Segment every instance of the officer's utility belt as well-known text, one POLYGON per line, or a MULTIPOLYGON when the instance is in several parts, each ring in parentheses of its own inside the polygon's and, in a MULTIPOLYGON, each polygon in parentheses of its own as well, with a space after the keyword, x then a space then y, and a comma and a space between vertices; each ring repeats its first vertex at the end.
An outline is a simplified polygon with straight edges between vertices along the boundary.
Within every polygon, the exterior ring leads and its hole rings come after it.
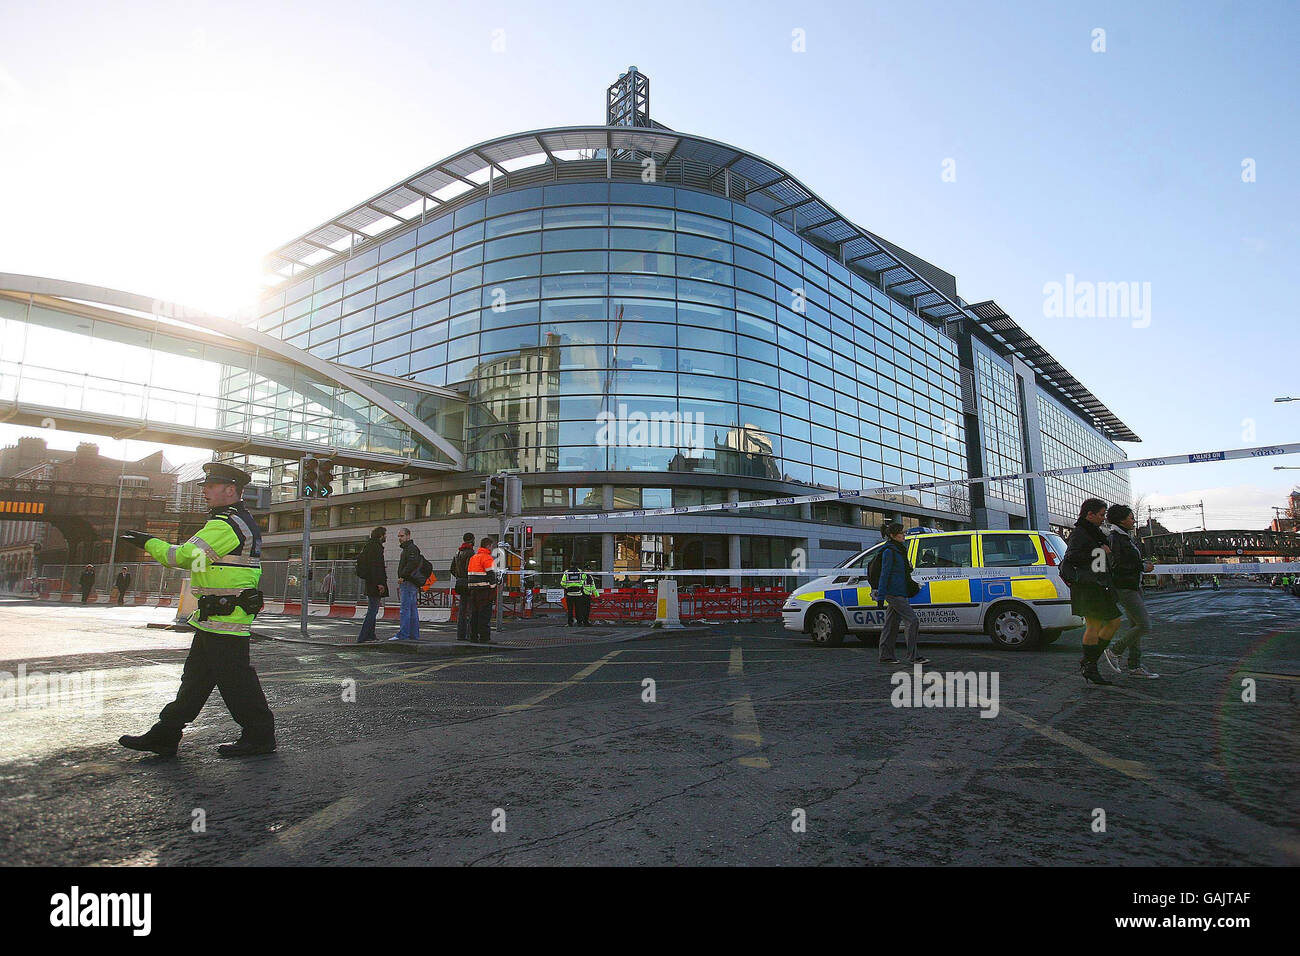
POLYGON ((220 594, 205 594, 198 597, 198 620, 202 621, 211 617, 230 615, 237 609, 252 615, 259 613, 264 607, 264 595, 260 590, 250 588, 236 592, 220 594))
POLYGON ((584 587, 580 586, 573 586, 565 587, 564 590, 566 596, 582 596, 585 592, 584 587))

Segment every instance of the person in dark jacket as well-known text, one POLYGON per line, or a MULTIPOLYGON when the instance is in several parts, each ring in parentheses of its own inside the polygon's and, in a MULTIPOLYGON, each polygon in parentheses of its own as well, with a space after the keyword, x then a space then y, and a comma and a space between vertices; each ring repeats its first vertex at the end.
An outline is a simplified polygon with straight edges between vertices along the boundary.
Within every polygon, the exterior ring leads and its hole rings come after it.
POLYGON ((1144 602, 1141 579, 1143 573, 1151 571, 1154 566, 1145 561, 1131 536, 1136 520, 1132 509, 1126 505, 1116 504, 1107 509, 1108 539, 1111 549, 1111 566, 1117 602, 1127 618, 1127 623, 1103 653, 1104 659, 1117 672, 1121 672, 1120 655, 1128 651, 1127 676, 1152 679, 1159 677, 1141 665, 1141 638, 1150 632, 1150 617, 1144 602))
POLYGON ((1083 502, 1075 528, 1071 534, 1063 562, 1074 574, 1074 581, 1070 584, 1072 612, 1086 619, 1083 640, 1083 656, 1080 662, 1080 671, 1084 679, 1095 684, 1108 685, 1112 683, 1100 676, 1097 662, 1122 621, 1109 568, 1111 547, 1101 527, 1106 515, 1106 502, 1090 497, 1083 502))
POLYGON ((419 641, 418 597, 420 588, 425 584, 427 579, 419 573, 423 560, 422 554, 412 540, 409 528, 402 528, 398 534, 401 551, 398 570, 400 602, 400 619, 398 634, 389 640, 396 641, 419 641))
POLYGON ((454 589, 458 600, 457 623, 457 641, 470 642, 473 631, 473 614, 469 600, 469 561, 475 552, 473 532, 466 532, 449 568, 449 572, 454 582, 454 589))
POLYGON ((904 625, 909 664, 927 664, 929 660, 917 654, 919 622, 909 602, 909 587, 912 568, 906 556, 905 530, 901 522, 891 521, 882 526, 882 533, 887 540, 882 552, 881 568, 877 591, 877 603, 883 601, 887 606, 879 644, 879 656, 881 664, 898 664, 895 651, 900 620, 904 625))
POLYGON ((130 588, 132 579, 129 571, 124 567, 119 570, 115 580, 115 586, 117 590, 117 604, 121 607, 130 588))
POLYGON ((93 565, 87 564, 80 576, 79 581, 81 590, 82 604, 88 603, 88 599, 94 588, 95 574, 95 569, 93 565))
POLYGON ((364 582, 364 591, 367 601, 367 610, 357 642, 362 643, 377 641, 376 619, 383 600, 388 594, 386 571, 383 546, 386 539, 386 530, 383 526, 374 528, 358 559, 357 566, 357 574, 364 582))

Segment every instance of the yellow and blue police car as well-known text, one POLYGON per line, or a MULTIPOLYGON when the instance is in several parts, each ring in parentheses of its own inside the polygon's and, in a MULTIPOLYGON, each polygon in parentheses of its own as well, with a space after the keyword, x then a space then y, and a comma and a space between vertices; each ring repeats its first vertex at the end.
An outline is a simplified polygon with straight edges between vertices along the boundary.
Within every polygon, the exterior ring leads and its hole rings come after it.
MULTIPOLYGON (((907 540, 908 557, 921 591, 910 599, 923 632, 985 632, 999 648, 1024 651, 1056 641, 1064 630, 1083 626, 1083 620, 1070 612, 1070 593, 1058 570, 1067 546, 1057 534, 1022 530, 977 530, 950 532, 913 529, 907 540)), ((886 545, 884 541, 840 564, 835 572, 795 589, 783 606, 783 622, 786 629, 809 634, 818 645, 840 646, 846 633, 853 633, 864 643, 874 643, 884 623, 885 607, 876 603, 867 576, 870 560, 886 545)))

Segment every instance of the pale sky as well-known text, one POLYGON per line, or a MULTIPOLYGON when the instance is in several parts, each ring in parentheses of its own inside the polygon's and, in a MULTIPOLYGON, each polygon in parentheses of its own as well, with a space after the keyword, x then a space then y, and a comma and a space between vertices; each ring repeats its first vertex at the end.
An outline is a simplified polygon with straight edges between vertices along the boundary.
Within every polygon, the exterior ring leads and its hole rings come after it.
MULTIPOLYGON (((651 115, 673 128, 740 145, 790 170, 850 218, 953 273, 967 302, 994 298, 1145 441, 1126 448, 1133 458, 1300 440, 1300 403, 1274 405, 1274 396, 1300 394, 1294 355, 1293 273, 1300 250, 1300 133, 1295 118, 1300 8, 1284 2, 836 3, 655 4, 355 2, 6 4, 0 17, 0 269, 90 282, 225 312, 256 294, 263 254, 414 171, 481 140, 526 129, 603 121, 604 88, 631 63, 651 77, 651 115), (1150 283, 1150 320, 1050 316, 1044 287, 1069 276, 1081 281, 1150 283), (792 49, 795 31, 803 31, 805 52, 792 49)), ((1294 458, 1187 466, 1134 473, 1136 490, 1160 505, 1205 499, 1209 527, 1263 527, 1294 484, 1274 463, 1299 464, 1294 458)), ((1171 529, 1194 527, 1200 515, 1165 515, 1171 529)))

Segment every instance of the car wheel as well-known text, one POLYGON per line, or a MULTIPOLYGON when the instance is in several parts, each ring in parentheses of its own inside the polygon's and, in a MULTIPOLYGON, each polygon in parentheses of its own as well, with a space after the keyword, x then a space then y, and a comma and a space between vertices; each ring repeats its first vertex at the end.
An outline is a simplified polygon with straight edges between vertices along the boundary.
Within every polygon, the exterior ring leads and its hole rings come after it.
POLYGON ((824 607, 813 610, 811 614, 809 625, 809 632, 814 642, 820 646, 826 646, 837 647, 842 645, 846 629, 843 617, 837 612, 824 607))
POLYGON ((1003 649, 1019 651, 1032 649, 1039 646, 1042 636, 1041 627, 1035 614, 1023 605, 1007 603, 993 606, 986 620, 986 631, 996 645, 1003 649))
POLYGON ((1046 646, 1054 643, 1060 639, 1064 632, 1064 629, 1051 629, 1042 631, 1041 646, 1046 646))

